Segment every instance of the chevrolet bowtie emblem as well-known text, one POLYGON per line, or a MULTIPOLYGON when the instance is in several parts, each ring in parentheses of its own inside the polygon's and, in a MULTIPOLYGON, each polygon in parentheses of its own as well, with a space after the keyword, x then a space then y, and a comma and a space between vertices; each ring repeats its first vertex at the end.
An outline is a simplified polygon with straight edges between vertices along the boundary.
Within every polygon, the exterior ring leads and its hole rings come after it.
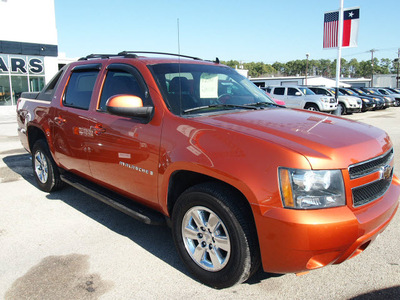
POLYGON ((389 165, 384 165, 386 166, 382 166, 379 172, 380 172, 380 178, 385 180, 389 180, 391 178, 392 174, 393 167, 389 165))

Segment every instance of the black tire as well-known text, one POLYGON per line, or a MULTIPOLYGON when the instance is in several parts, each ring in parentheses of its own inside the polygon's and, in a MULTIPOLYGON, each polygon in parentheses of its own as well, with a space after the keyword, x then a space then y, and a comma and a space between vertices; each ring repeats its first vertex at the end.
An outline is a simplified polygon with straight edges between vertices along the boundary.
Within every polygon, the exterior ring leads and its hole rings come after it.
POLYGON ((249 207, 242 200, 236 191, 224 185, 216 183, 203 183, 188 189, 179 197, 173 209, 172 218, 172 231, 175 245, 182 260, 190 272, 203 283, 214 288, 226 288, 245 281, 260 267, 260 258, 258 242, 253 217, 249 207), (199 215, 203 216, 203 220, 194 218, 199 215), (218 256, 219 260, 214 259, 218 256), (197 252, 201 254, 196 256, 197 252))
POLYGON ((338 106, 338 107, 340 110, 340 114, 342 115, 346 115, 347 113, 347 111, 345 105, 343 103, 339 103, 338 106))
POLYGON ((61 188, 64 185, 60 178, 60 174, 58 168, 53 159, 51 155, 46 141, 42 140, 36 141, 32 149, 32 166, 35 179, 40 189, 46 192, 51 192, 61 188))
POLYGON ((315 104, 306 104, 304 108, 305 109, 307 110, 319 112, 320 111, 318 106, 315 104))

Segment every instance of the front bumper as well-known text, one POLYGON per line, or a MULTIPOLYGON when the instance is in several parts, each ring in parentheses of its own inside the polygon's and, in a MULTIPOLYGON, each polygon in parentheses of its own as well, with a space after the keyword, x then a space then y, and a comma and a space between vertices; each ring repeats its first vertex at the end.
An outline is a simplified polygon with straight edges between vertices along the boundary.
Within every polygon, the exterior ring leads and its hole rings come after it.
POLYGON ((400 184, 398 177, 394 177, 391 186, 382 197, 364 206, 355 209, 348 206, 317 210, 294 210, 282 208, 272 208, 255 217, 258 231, 263 268, 266 272, 279 273, 297 273, 319 268, 331 264, 338 264, 360 253, 384 230, 396 213, 399 204, 400 184))
POLYGON ((361 111, 361 107, 358 106, 358 107, 353 106, 355 107, 350 107, 346 108, 347 112, 350 113, 356 113, 361 111))
POLYGON ((337 109, 337 103, 328 103, 324 102, 322 103, 322 107, 321 111, 333 111, 337 109))

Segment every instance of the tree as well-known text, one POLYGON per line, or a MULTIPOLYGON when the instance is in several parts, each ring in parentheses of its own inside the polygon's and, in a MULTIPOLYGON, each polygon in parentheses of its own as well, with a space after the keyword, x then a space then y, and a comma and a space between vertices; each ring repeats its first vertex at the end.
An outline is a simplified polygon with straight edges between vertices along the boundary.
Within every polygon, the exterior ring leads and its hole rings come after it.
MULTIPOLYGON (((293 60, 285 63, 275 62, 272 65, 261 62, 256 62, 244 63, 243 67, 249 71, 249 76, 254 77, 264 77, 273 75, 284 76, 305 76, 307 60, 305 59, 301 60, 293 60)), ((365 77, 370 78, 372 74, 372 69, 371 60, 361 61, 360 62, 353 58, 349 61, 343 58, 341 60, 341 76, 348 77, 365 77)), ((308 60, 308 75, 311 76, 316 75, 331 78, 335 77, 336 73, 336 60, 322 59, 318 60, 308 60)), ((387 58, 378 59, 375 56, 374 61, 374 74, 384 74, 397 73, 397 63, 387 58)), ((233 68, 241 66, 238 60, 231 60, 227 62, 221 62, 233 68)))
POLYGON ((356 73, 357 70, 359 66, 359 61, 358 63, 357 59, 353 58, 353 60, 352 58, 348 64, 349 66, 349 76, 351 77, 355 77, 356 73))

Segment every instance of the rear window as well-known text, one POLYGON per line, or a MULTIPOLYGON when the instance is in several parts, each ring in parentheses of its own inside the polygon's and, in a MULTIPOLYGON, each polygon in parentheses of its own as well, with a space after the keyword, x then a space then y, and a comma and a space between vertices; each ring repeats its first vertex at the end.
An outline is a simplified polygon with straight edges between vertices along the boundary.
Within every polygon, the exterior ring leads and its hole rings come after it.
POLYGON ((278 95, 284 95, 285 88, 276 88, 273 90, 273 94, 278 95))

